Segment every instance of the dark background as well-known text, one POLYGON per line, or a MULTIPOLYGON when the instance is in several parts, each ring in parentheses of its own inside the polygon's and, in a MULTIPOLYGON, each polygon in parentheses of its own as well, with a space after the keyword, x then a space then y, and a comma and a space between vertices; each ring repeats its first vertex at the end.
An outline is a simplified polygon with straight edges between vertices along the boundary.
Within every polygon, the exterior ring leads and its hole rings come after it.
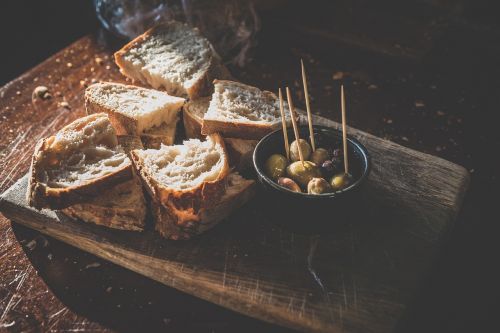
MULTIPOLYGON (((337 1, 262 1, 259 7, 262 26, 252 60, 245 68, 230 66, 235 76, 245 82, 272 90, 279 84, 299 85, 298 59, 304 58, 308 66, 313 107, 317 113, 338 120, 337 96, 332 93, 342 81, 348 90, 350 119, 353 126, 412 148, 442 157, 464 166, 471 172, 472 182, 455 228, 449 234, 420 291, 397 328, 400 332, 474 332, 499 331, 498 253, 500 137, 497 120, 500 107, 500 14, 493 1, 479 0, 337 1)), ((0 264, 0 314, 6 310, 10 283, 8 270, 21 268, 29 271, 30 290, 13 310, 8 311, 2 323, 17 318, 17 326, 0 328, 15 331, 63 330, 68 329, 134 331, 146 328, 150 331, 242 332, 285 331, 193 298, 20 226, 12 225, 5 237, 6 241, 14 234, 16 242, 3 245, 2 251, 20 252, 20 261, 0 264), (57 321, 51 321, 44 309, 61 309, 57 321)), ((0 3, 0 29, 2 36, 0 52, 0 86, 6 83, 80 37, 99 30, 91 1, 33 0, 5 0, 0 3)))

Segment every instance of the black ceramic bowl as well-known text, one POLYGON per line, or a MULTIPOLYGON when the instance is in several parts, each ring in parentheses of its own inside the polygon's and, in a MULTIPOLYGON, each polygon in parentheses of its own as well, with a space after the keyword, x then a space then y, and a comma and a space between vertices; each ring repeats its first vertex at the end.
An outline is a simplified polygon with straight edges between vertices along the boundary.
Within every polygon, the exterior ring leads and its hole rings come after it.
MULTIPOLYGON (((349 172, 353 175, 353 182, 347 187, 339 191, 318 195, 293 192, 279 185, 265 174, 264 169, 265 162, 271 155, 277 153, 285 156, 283 134, 282 130, 277 130, 264 137, 256 146, 253 156, 253 164, 263 191, 264 197, 262 201, 267 211, 274 219, 287 224, 304 226, 319 227, 325 224, 330 224, 340 225, 347 221, 350 214, 361 207, 360 193, 370 171, 370 157, 365 147, 355 139, 348 137, 349 172)), ((315 143, 317 148, 342 148, 342 132, 333 128, 321 126, 314 126, 315 143)), ((299 126, 300 137, 305 139, 309 138, 309 130, 307 126, 299 126)), ((288 134, 290 143, 294 137, 293 131, 290 127, 288 134)))

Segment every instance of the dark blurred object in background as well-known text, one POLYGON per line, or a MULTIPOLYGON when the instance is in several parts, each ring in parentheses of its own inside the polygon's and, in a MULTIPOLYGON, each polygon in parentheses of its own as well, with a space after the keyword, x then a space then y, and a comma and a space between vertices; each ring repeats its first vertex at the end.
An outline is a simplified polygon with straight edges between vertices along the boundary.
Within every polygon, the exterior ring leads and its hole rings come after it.
POLYGON ((241 66, 247 62, 250 48, 255 44, 255 36, 260 27, 259 20, 252 1, 245 0, 118 0, 94 0, 97 16, 105 28, 120 37, 130 39, 135 37, 154 25, 166 21, 174 19, 198 28, 214 45, 217 51, 225 61, 241 66))

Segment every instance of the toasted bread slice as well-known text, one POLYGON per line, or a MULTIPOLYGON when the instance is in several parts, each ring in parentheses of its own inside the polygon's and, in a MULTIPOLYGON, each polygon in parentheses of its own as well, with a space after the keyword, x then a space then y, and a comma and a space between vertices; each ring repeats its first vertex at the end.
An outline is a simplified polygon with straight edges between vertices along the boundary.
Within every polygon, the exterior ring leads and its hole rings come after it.
POLYGON ((101 113, 91 115, 78 119, 63 128, 53 136, 40 140, 35 149, 30 170, 31 175, 29 183, 27 196, 29 205, 39 209, 44 208, 59 209, 67 207, 73 204, 89 201, 103 190, 120 183, 132 179, 133 172, 130 160, 124 150, 118 143, 117 136, 106 114, 101 113))
POLYGON ((156 230, 163 236, 167 238, 176 240, 183 239, 188 239, 195 235, 199 234, 208 230, 226 218, 235 211, 239 209, 253 197, 256 191, 255 181, 245 179, 236 173, 231 173, 228 177, 225 193, 216 203, 212 205, 199 210, 198 215, 196 220, 188 221, 184 223, 180 223, 174 214, 164 206, 154 202, 152 206, 156 230))
MULTIPOLYGON (((134 175, 133 179, 124 182, 107 189, 87 202, 73 205, 63 209, 62 212, 74 218, 90 223, 116 229, 136 231, 141 231, 144 229, 146 213, 146 204, 141 183, 138 177, 134 175)), ((140 139, 135 136, 119 136, 118 141, 128 155, 132 149, 142 149, 143 147, 140 139)))
POLYGON ((85 91, 85 105, 88 114, 104 112, 108 114, 110 120, 118 135, 142 135, 153 128, 176 123, 178 119, 178 115, 185 101, 183 98, 171 96, 166 93, 155 90, 129 85, 107 82, 91 84, 85 91))
POLYGON ((227 155, 222 137, 216 133, 207 137, 206 142, 195 139, 186 140, 182 145, 166 146, 162 145, 160 149, 134 150, 131 153, 133 163, 140 176, 142 181, 153 200, 165 207, 180 224, 199 219, 198 214, 199 210, 218 201, 224 193, 226 179, 229 172, 227 155))
POLYGON ((173 95, 192 98, 209 95, 212 87, 211 83, 215 78, 224 79, 230 77, 229 72, 222 64, 220 59, 207 39, 200 35, 199 31, 179 22, 171 21, 152 28, 136 38, 115 53, 115 61, 124 75, 132 79, 149 85, 156 89, 162 89, 173 95))
MULTIPOLYGON (((202 129, 202 134, 208 134, 216 132, 220 133, 225 137, 257 140, 274 130, 280 128, 281 124, 281 116, 278 99, 276 95, 267 91, 262 91, 257 88, 237 82, 224 80, 214 80, 214 91, 207 111, 204 115, 202 129)), ((287 116, 287 122, 291 118, 287 116)))

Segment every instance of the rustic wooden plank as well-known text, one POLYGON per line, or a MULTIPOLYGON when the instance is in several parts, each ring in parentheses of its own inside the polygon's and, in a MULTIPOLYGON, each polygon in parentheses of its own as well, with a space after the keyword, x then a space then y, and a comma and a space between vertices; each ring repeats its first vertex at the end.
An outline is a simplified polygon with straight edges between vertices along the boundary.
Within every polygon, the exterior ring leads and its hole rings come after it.
MULTIPOLYGON (((258 202, 233 218, 233 222, 192 242, 167 242, 152 232, 141 234, 116 232, 75 222, 49 211, 42 214, 23 206, 26 182, 24 178, 5 195, 0 208, 9 218, 159 281, 202 298, 261 319, 287 326, 312 331, 325 331, 344 328, 348 331, 384 331, 392 326, 418 284, 418 279, 425 270, 438 240, 455 215, 467 180, 466 173, 458 167, 441 159, 415 152, 365 134, 357 136, 373 151, 381 150, 384 143, 390 147, 386 152, 386 157, 391 157, 391 148, 402 158, 387 159, 382 165, 379 158, 374 158, 374 168, 367 194, 371 200, 364 217, 372 216, 373 221, 387 221, 374 226, 364 221, 356 221, 348 232, 331 235, 300 235, 272 224, 258 211, 258 202), (415 169, 422 171, 421 166, 431 169, 416 180, 404 181, 401 176, 413 176, 420 171, 405 172, 415 169), (423 184, 429 188, 425 194, 414 190, 423 184), (438 178, 446 192, 438 190, 438 178), (321 260, 315 259, 319 248, 321 260), (247 262, 248 256, 255 260, 247 262), (398 182, 389 179, 400 178, 398 182)), ((338 124, 317 118, 316 122, 334 126, 338 124)))
MULTIPOLYGON (((20 182, 2 198, 1 209, 9 218, 166 284, 207 300, 263 320, 309 331, 383 332, 393 327, 418 285, 420 277, 425 273, 442 235, 451 224, 459 209, 463 194, 468 184, 468 173, 462 168, 442 159, 417 152, 352 128, 350 132, 365 144, 373 157, 373 167, 365 193, 366 205, 351 223, 348 229, 331 234, 311 235, 295 233, 271 222, 256 201, 208 234, 188 242, 165 241, 151 231, 140 234, 112 231, 79 223, 46 211, 42 214, 23 206, 24 183, 20 182)), ((84 112, 82 100, 84 87, 91 79, 124 81, 109 57, 110 51, 87 36, 0 90, 0 116, 8 118, 19 127, 11 132, 6 131, 6 123, 0 122, 0 131, 8 136, 8 145, 1 147, 0 191, 5 189, 26 172, 29 158, 36 140, 49 135, 84 112), (31 103, 31 93, 37 85, 46 85, 53 94, 52 100, 31 103), (59 105, 63 100, 69 102, 70 110, 59 105)), ((336 123, 316 116, 316 122, 335 127, 336 123)))

